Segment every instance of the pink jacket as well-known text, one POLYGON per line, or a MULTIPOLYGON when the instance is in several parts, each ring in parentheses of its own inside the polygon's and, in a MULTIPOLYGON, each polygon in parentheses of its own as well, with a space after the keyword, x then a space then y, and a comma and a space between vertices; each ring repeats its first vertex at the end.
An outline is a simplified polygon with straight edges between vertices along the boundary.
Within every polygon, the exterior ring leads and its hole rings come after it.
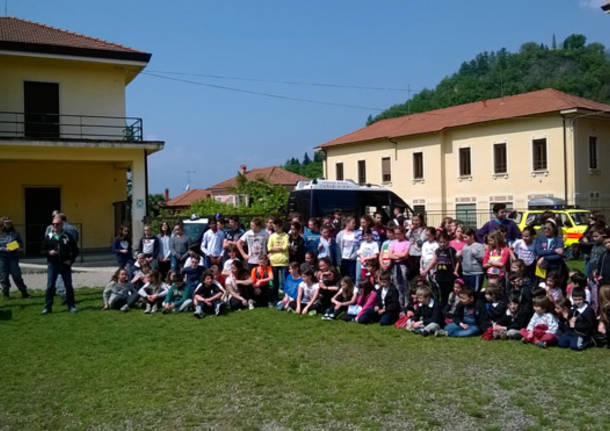
POLYGON ((356 317, 358 320, 364 312, 370 308, 372 308, 375 306, 377 299, 377 293, 374 289, 365 298, 361 292, 357 298, 356 304, 362 306, 361 310, 356 317))

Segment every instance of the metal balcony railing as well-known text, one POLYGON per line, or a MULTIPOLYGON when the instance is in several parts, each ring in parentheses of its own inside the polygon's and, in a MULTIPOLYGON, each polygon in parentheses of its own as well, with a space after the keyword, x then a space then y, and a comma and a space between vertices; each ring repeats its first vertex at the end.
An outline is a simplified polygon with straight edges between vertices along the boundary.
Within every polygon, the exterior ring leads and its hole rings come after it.
POLYGON ((110 140, 133 142, 143 140, 143 134, 142 119, 137 117, 123 117, 42 113, 29 113, 0 111, 0 137, 11 137, 37 139, 77 139, 110 140))

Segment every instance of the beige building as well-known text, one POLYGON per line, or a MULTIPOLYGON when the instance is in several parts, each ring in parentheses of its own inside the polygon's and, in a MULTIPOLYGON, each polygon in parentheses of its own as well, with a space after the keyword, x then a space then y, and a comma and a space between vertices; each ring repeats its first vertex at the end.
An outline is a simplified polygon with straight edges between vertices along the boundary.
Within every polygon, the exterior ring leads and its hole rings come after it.
POLYGON ((488 219, 490 206, 501 201, 513 208, 526 208, 528 200, 538 197, 549 196, 565 199, 568 204, 592 208, 610 207, 610 106, 549 89, 528 93, 483 101, 380 121, 317 147, 325 152, 324 173, 327 179, 351 179, 359 183, 374 183, 383 185, 399 195, 417 211, 424 211, 438 219, 445 213, 480 224, 488 219))
POLYGON ((58 209, 66 213, 70 222, 80 230, 80 246, 86 250, 108 250, 120 223, 131 223, 136 241, 142 232, 142 222, 146 215, 147 177, 147 156, 163 148, 163 141, 144 141, 141 118, 127 117, 125 109, 125 88, 147 64, 151 55, 128 47, 17 18, 1 17, 0 23, 0 171, 3 175, 3 192, 0 201, 0 215, 11 216, 17 228, 25 237, 26 254, 37 255, 45 228, 50 222, 52 210, 58 209), (127 186, 128 176, 132 183, 132 214, 126 212, 127 186))

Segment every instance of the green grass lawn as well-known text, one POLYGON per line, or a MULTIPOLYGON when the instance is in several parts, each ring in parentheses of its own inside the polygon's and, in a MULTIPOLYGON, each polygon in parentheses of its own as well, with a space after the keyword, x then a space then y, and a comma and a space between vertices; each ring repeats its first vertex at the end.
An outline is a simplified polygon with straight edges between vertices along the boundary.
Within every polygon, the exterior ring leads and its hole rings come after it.
POLYGON ((503 429, 573 428, 610 429, 607 394, 610 372, 610 350, 594 349, 581 353, 555 348, 546 350, 512 341, 483 341, 478 337, 471 339, 424 338, 400 330, 340 322, 324 322, 319 317, 298 316, 264 308, 197 320, 191 315, 145 315, 141 312, 100 311, 101 289, 81 289, 76 293, 80 313, 72 315, 57 305, 52 315, 40 316, 43 305, 42 292, 29 300, 17 299, 1 302, 0 339, 0 429, 130 429, 134 428, 307 429, 503 429))

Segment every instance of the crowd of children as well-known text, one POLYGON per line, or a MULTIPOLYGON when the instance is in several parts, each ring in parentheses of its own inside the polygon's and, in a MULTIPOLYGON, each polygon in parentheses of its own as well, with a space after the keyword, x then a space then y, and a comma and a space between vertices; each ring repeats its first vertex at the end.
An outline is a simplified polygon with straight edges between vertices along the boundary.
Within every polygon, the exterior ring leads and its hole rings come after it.
MULTIPOLYGON (((290 218, 288 233, 284 229, 284 221, 275 218, 251 220, 248 231, 241 230, 238 218, 214 218, 200 242, 189 246, 179 225, 172 230, 164 223, 160 236, 153 236, 150 226, 146 227, 134 262, 124 255, 132 252, 127 230, 114 242, 118 261, 121 266, 103 292, 104 309, 114 308, 126 311, 139 306, 147 313, 192 312, 196 318, 258 307, 270 307, 299 314, 320 315, 325 320, 343 320, 366 324, 392 325, 415 334, 456 337, 482 336, 486 340, 517 339, 543 347, 554 345, 580 350, 595 345, 610 345, 610 235, 604 220, 598 215, 584 234, 581 245, 586 255, 585 273, 568 270, 561 233, 552 214, 543 215, 541 231, 528 227, 521 233, 499 216, 486 225, 484 233, 463 226, 456 221, 447 218, 439 228, 426 226, 422 214, 403 221, 398 211, 396 218, 383 226, 381 215, 361 217, 358 228, 353 217, 343 218, 337 214, 319 220, 309 219, 304 227, 298 213, 290 218)), ((493 212, 498 216, 504 208, 498 206, 493 212)))

